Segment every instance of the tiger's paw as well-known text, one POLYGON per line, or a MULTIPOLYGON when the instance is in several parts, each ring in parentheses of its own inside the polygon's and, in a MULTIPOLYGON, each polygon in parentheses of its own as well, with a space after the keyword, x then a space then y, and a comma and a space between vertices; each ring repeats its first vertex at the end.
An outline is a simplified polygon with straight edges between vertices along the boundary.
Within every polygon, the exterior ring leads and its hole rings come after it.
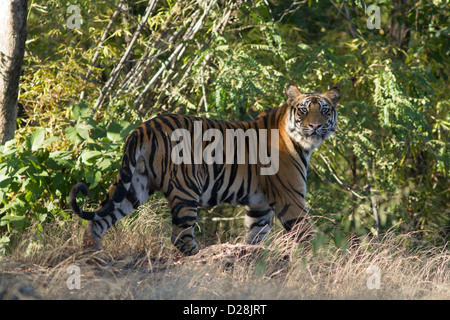
POLYGON ((197 254, 199 252, 199 248, 195 241, 184 242, 181 246, 177 246, 178 249, 184 254, 190 256, 197 254))
POLYGON ((191 256, 197 254, 199 252, 199 248, 198 245, 194 243, 196 245, 182 252, 185 254, 191 256))
POLYGON ((185 241, 187 242, 180 241, 177 241, 175 244, 176 247, 184 254, 189 256, 197 254, 199 252, 199 248, 195 241, 193 240, 189 241, 185 241))

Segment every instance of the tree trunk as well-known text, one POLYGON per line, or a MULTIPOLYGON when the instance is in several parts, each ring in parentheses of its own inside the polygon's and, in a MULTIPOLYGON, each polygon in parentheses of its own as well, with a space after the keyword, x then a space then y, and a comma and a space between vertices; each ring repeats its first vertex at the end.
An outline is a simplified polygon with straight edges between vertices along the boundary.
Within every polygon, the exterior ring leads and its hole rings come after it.
POLYGON ((18 93, 20 77, 25 47, 26 34, 27 0, 1 0, 0 3, 0 144, 4 144, 7 141, 14 138, 14 133, 16 126, 18 93))

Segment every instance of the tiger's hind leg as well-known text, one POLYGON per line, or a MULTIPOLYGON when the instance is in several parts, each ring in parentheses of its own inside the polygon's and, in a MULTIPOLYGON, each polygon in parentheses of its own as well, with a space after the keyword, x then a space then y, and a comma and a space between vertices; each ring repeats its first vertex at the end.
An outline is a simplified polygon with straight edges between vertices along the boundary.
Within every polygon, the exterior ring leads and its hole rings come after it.
POLYGON ((107 206, 111 207, 107 210, 108 214, 104 216, 97 216, 92 220, 88 220, 86 226, 83 242, 83 247, 87 248, 91 247, 97 250, 101 249, 100 245, 102 237, 107 230, 119 220, 133 212, 142 204, 146 202, 153 191, 149 184, 144 162, 141 157, 138 162, 130 183, 128 191, 121 189, 126 193, 124 197, 120 195, 121 190, 117 190, 122 183, 122 182, 115 183, 111 188, 107 197, 101 206, 107 206), (114 202, 118 198, 122 198, 121 202, 114 202))
POLYGON ((172 221, 173 226, 172 229, 171 241, 183 254, 193 255, 199 252, 199 248, 194 239, 194 228, 197 217, 198 205, 198 201, 194 200, 181 199, 175 196, 174 199, 169 201, 171 209, 172 221))
POLYGON ((246 242, 250 244, 256 244, 260 242, 266 235, 270 230, 271 223, 273 215, 273 209, 269 206, 262 206, 258 207, 246 207, 245 225, 246 229, 246 242))

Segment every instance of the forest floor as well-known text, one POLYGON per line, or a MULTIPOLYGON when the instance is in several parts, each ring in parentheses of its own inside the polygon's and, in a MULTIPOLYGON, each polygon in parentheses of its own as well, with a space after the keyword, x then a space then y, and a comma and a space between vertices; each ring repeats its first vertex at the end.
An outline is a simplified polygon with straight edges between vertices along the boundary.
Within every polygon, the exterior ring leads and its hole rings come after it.
POLYGON ((0 259, 0 298, 9 299, 233 299, 241 300, 254 299, 268 300, 277 299, 450 299, 450 251, 447 247, 411 246, 415 235, 395 235, 391 233, 377 239, 362 237, 351 239, 346 248, 339 248, 331 244, 315 247, 310 244, 298 245, 279 232, 273 232, 264 245, 252 246, 243 244, 240 237, 233 243, 221 243, 210 245, 199 242, 201 249, 197 255, 189 257, 183 256, 170 244, 170 227, 167 222, 157 222, 153 215, 145 213, 133 223, 119 223, 104 236, 102 252, 80 251, 83 229, 79 223, 56 223, 43 231, 44 237, 39 241, 35 241, 35 235, 25 235, 13 253, 0 259))

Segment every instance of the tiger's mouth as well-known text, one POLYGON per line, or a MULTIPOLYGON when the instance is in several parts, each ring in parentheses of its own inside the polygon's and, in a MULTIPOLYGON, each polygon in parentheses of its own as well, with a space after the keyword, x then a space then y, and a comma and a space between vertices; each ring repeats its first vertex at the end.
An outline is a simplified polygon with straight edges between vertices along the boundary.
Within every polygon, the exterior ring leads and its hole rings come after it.
POLYGON ((302 135, 306 138, 317 139, 325 139, 325 138, 327 134, 327 130, 319 129, 315 130, 306 128, 302 128, 301 133, 302 131, 302 135))
POLYGON ((315 132, 303 137, 305 138, 305 139, 310 141, 314 144, 321 143, 324 139, 325 141, 325 136, 316 132, 315 132))
MULTIPOLYGON (((312 150, 322 143, 325 138, 325 136, 321 130, 315 130, 307 128, 300 126, 292 126, 288 128, 289 134, 291 138, 297 145, 301 147, 308 152, 312 150)), ((325 132, 326 134, 326 129, 325 132)))
POLYGON ((299 134, 302 137, 306 139, 310 138, 316 140, 323 140, 327 136, 328 130, 320 129, 315 130, 313 129, 307 128, 300 126, 290 127, 290 132, 299 134))

